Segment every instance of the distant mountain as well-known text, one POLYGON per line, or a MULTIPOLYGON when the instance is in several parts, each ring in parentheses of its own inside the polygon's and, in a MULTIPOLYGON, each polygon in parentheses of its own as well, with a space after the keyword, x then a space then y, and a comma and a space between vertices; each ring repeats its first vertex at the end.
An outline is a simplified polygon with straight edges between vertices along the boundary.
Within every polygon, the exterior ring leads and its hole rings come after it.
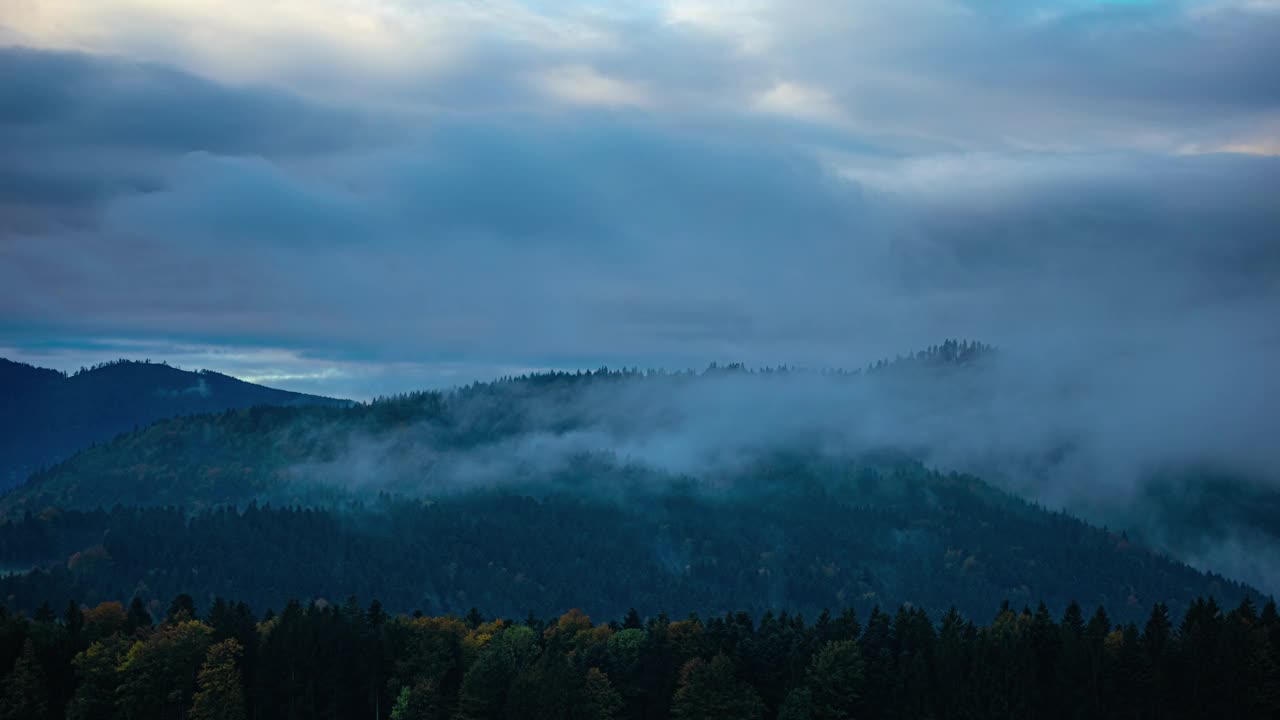
POLYGON ((133 592, 223 594, 275 606, 289 596, 333 598, 372 593, 396 609, 460 612, 473 603, 499 613, 556 612, 578 603, 608 616, 629 603, 652 609, 794 608, 912 603, 937 611, 949 604, 982 613, 1001 601, 1103 604, 1118 617, 1140 619, 1159 601, 1178 607, 1206 593, 1232 604, 1253 589, 1179 563, 1131 538, 1019 500, 971 474, 940 473, 924 462, 909 438, 961 432, 967 426, 942 410, 970 407, 992 388, 986 350, 963 344, 946 344, 859 372, 815 372, 716 365, 702 372, 551 372, 342 406, 254 407, 167 419, 84 450, 0 497, 1 596, 16 608, 47 600, 90 602, 133 592))
POLYGON ((381 491, 427 494, 484 476, 484 482, 512 483, 512 474, 527 476, 543 473, 577 452, 619 452, 638 462, 667 466, 672 458, 652 455, 661 446, 676 444, 716 465, 729 451, 747 454, 820 445, 840 421, 825 411, 809 418, 748 417, 788 403, 831 405, 830 394, 860 396, 860 387, 909 386, 937 377, 945 384, 973 369, 993 351, 981 343, 949 342, 870 366, 864 371, 816 372, 783 368, 750 370, 739 364, 712 365, 702 372, 611 370, 534 374, 443 391, 412 393, 360 405, 266 389, 212 373, 184 373, 164 366, 139 363, 113 364, 63 379, 53 372, 50 384, 101 386, 86 404, 93 410, 59 410, 57 400, 47 407, 48 429, 65 434, 59 448, 94 446, 34 476, 29 483, 0 498, 0 512, 48 507, 89 509, 121 504, 201 507, 254 500, 329 500, 381 491), (106 441, 111 432, 80 433, 67 416, 102 417, 116 433, 147 422, 136 417, 173 419, 106 441), (751 434, 742 437, 718 417, 739 415, 751 434), (120 393, 119 388, 140 386, 144 390, 120 393))
MULTIPOLYGON (((97 444, 31 477, 29 482, 0 497, 0 513, 48 507, 90 509, 115 505, 203 507, 252 501, 323 502, 361 497, 380 491, 428 494, 473 482, 510 484, 550 473, 575 454, 634 449, 637 463, 665 463, 663 458, 648 457, 648 446, 678 442, 701 446, 695 451, 723 454, 725 443, 737 448, 736 438, 708 437, 701 425, 717 414, 721 396, 754 397, 763 392, 790 395, 807 382, 852 387, 872 376, 887 382, 910 381, 921 373, 952 372, 959 363, 932 350, 855 372, 830 374, 784 369, 752 371, 736 364, 711 366, 702 373, 601 370, 575 373, 555 372, 474 384, 453 390, 412 393, 364 404, 345 404, 338 401, 243 403, 229 411, 199 415, 168 413, 172 417, 97 444)), ((188 409, 215 393, 212 374, 181 373, 182 381, 149 393, 160 408, 179 397, 190 398, 188 409)), ((799 438, 792 429, 776 437, 743 438, 741 452, 810 446, 823 440, 824 430, 804 428, 799 438)), ((62 380, 69 384, 106 372, 179 372, 167 367, 133 364, 109 366, 62 380)), ((63 445, 88 445, 81 437, 63 445)))
POLYGON ((124 361, 106 363, 70 375, 0 358, 0 489, 17 486, 33 472, 60 462, 78 450, 165 418, 261 405, 282 406, 318 405, 337 408, 351 402, 268 388, 210 371, 190 372, 159 363, 124 361))

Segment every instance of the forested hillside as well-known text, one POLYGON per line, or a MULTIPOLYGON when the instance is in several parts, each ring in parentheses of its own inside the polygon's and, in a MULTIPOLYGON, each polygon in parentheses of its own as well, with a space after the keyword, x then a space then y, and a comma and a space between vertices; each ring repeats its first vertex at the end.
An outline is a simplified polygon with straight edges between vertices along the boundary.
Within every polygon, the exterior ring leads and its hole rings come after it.
POLYGON ((101 364, 69 375, 0 358, 0 490, 20 484, 34 471, 56 464, 78 450, 164 418, 260 405, 319 405, 335 407, 351 404, 344 401, 267 388, 210 371, 188 372, 159 363, 124 361, 101 364))
POLYGON ((1254 592, 1244 585, 1195 570, 1144 546, 1122 530, 1103 530, 1004 493, 971 474, 936 471, 895 433, 877 434, 902 400, 905 421, 945 429, 956 422, 920 413, 909 401, 941 394, 947 408, 969 400, 992 351, 979 344, 950 342, 851 374, 713 366, 698 374, 626 370, 538 374, 345 406, 256 407, 168 419, 78 453, 0 499, 7 520, 0 522, 0 598, 13 609, 33 609, 43 601, 93 603, 135 595, 152 600, 188 591, 203 602, 219 594, 277 608, 290 597, 330 600, 356 592, 377 595, 392 611, 459 612, 477 604, 494 613, 551 615, 576 607, 608 617, 634 606, 650 614, 672 608, 703 612, 787 610, 813 613, 824 607, 869 608, 907 603, 939 613, 953 606, 974 617, 1003 600, 1062 608, 1073 600, 1104 606, 1118 619, 1137 619, 1159 602, 1179 611, 1196 596, 1211 595, 1233 604, 1254 592))
POLYGON ((702 373, 600 369, 592 372, 552 372, 480 383, 445 391, 413 393, 345 407, 336 402, 243 408, 219 413, 172 418, 100 444, 32 477, 30 482, 0 498, 0 509, 9 512, 48 507, 89 509, 120 504, 196 507, 270 500, 289 502, 357 498, 382 490, 427 496, 480 485, 518 485, 558 471, 567 457, 598 452, 616 455, 626 462, 707 476, 733 475, 738 458, 784 450, 816 451, 833 440, 832 404, 839 413, 863 413, 850 399, 895 388, 940 384, 962 387, 971 367, 992 350, 981 344, 949 341, 925 351, 876 364, 864 371, 823 373, 783 369, 749 371, 740 365, 712 366, 702 373), (761 415, 771 396, 798 396, 811 406, 812 417, 761 415), (753 404, 725 423, 721 405, 740 390, 753 404))
POLYGON ((1069 605, 1061 614, 1005 604, 972 621, 952 611, 932 616, 915 607, 803 615, 794 613, 645 616, 633 611, 605 625, 574 609, 555 618, 489 619, 474 609, 465 616, 388 615, 379 603, 291 603, 258 616, 248 604, 218 601, 201 608, 181 594, 165 604, 106 602, 92 607, 40 608, 32 620, 0 611, 0 717, 28 720, 322 718, 589 720, 824 720, 838 718, 1097 718, 1178 720, 1184 718, 1269 718, 1280 714, 1280 623, 1275 604, 1242 603, 1226 613, 1214 600, 1196 600, 1183 615, 1157 605, 1138 623, 1117 623, 1104 611, 1069 605))
POLYGON ((651 614, 670 608, 703 612, 787 610, 812 614, 824 607, 869 608, 909 603, 939 614, 952 606, 975 618, 1003 599, 1023 604, 1044 601, 1059 611, 1073 600, 1106 607, 1117 619, 1138 619, 1159 602, 1179 610, 1200 594, 1235 604, 1252 591, 1238 584, 1199 572, 1132 543, 1127 538, 1014 499, 971 476, 935 473, 895 455, 851 461, 780 455, 741 469, 731 485, 674 477, 588 455, 534 487, 482 488, 423 500, 388 496, 326 509, 258 507, 213 509, 192 514, 182 509, 49 510, 0 524, 0 560, 14 572, 0 580, 0 598, 11 608, 33 609, 43 601, 93 603, 138 594, 151 601, 187 591, 204 602, 217 595, 241 597, 259 607, 278 607, 289 597, 336 600, 358 590, 397 611, 462 612, 474 605, 505 615, 556 614, 575 606, 608 617, 633 606, 651 614))

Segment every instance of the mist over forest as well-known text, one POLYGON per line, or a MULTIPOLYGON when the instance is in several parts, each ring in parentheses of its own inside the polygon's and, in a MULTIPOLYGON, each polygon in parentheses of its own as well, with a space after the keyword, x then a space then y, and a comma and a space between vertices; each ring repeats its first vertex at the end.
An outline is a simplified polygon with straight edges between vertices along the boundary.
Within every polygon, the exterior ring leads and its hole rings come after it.
POLYGON ((461 492, 478 487, 530 484, 530 479, 553 474, 578 456, 604 454, 618 462, 658 469, 667 477, 728 478, 760 456, 786 451, 850 457, 885 448, 900 451, 940 470, 973 473, 1021 497, 1126 531, 1187 561, 1275 591, 1280 580, 1280 529, 1270 512, 1280 500, 1280 450, 1274 442, 1280 423, 1272 405, 1277 379, 1234 348, 1196 352, 1161 348, 1149 355, 1084 352, 1079 356, 1047 355, 950 342, 856 373, 796 369, 752 370, 734 365, 713 367, 701 373, 629 376, 619 381, 556 385, 514 383, 477 403, 460 402, 453 423, 487 423, 498 406, 512 432, 475 447, 452 448, 428 422, 372 434, 343 434, 336 457, 303 460, 290 469, 296 478, 357 492, 384 490, 417 494, 461 492), (1194 509, 1211 497, 1216 512, 1207 515, 1194 509))
POLYGON ((406 0, 39 0, 0 10, 0 720, 236 720, 322 716, 401 720, 932 717, 1277 717, 1280 705, 1280 311, 1280 6, 1275 0, 660 0, 417 2, 406 0))
POLYGON ((1264 394, 1233 389, 1237 372, 1203 373, 1212 357, 1181 355, 1178 367, 1156 373, 1157 358, 1043 357, 972 342, 951 340, 857 370, 752 369, 733 363, 683 372, 624 370, 539 374, 376 400, 353 408, 299 407, 177 419, 92 448, 41 474, 3 500, 6 507, 39 510, 46 504, 90 509, 122 502, 147 505, 267 502, 332 505, 389 495, 423 499, 516 492, 538 496, 566 492, 624 506, 678 488, 721 501, 753 497, 762 487, 804 484, 761 469, 779 458, 810 458, 817 462, 855 462, 889 453, 936 470, 969 474, 1053 511, 1062 510, 1122 533, 1192 565, 1274 592, 1280 536, 1271 511, 1280 500, 1274 481, 1277 456, 1266 435, 1274 423, 1264 394), (1207 516, 1196 509, 1210 497, 1216 512, 1207 516), (254 479, 232 482, 235 467, 254 479))

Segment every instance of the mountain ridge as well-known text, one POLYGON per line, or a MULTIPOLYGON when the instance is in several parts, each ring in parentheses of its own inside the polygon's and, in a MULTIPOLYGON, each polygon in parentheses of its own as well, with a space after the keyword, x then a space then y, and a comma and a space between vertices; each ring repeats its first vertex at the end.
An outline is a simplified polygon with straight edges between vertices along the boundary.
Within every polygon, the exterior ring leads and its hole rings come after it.
POLYGON ((619 596, 661 607, 717 608, 715 598, 746 608, 913 602, 941 611, 948 600, 976 610, 1006 599, 1063 603, 1074 597, 1135 618, 1160 601, 1175 607, 1205 593, 1234 602, 1256 589, 1183 564, 1157 547, 1036 504, 921 455, 887 427, 896 421, 914 432, 951 432, 966 415, 933 417, 938 408, 970 409, 1000 369, 947 343, 944 347, 846 373, 714 365, 701 372, 610 370, 539 373, 346 405, 243 408, 165 419, 77 453, 0 498, 0 530, 9 548, 40 548, 43 554, 0 556, 14 574, 0 585, 3 594, 24 605, 45 596, 80 601, 117 596, 143 584, 164 592, 235 593, 260 602, 279 602, 288 592, 318 598, 371 587, 396 608, 460 612, 477 595, 504 612, 553 612, 570 599, 553 590, 582 589, 598 610, 614 613, 619 596), (406 573, 384 563, 408 551, 425 556, 406 573), (273 570, 238 575, 241 555, 273 570), (590 591, 573 580, 572 566, 593 582, 590 591), (624 559, 636 565, 623 576, 609 569, 624 559), (82 521, 57 525, 68 512, 82 521))
POLYGON ((17 486, 38 470, 52 466, 82 449, 165 418, 258 405, 309 405, 346 406, 351 401, 310 395, 262 386, 209 370, 187 371, 163 363, 123 360, 99 364, 70 374, 0 358, 0 465, 0 490, 17 486))
MULTIPOLYGON (((647 405, 654 395, 675 396, 719 384, 741 382, 782 386, 793 379, 850 385, 873 378, 889 383, 909 383, 921 377, 949 377, 952 370, 974 366, 994 349, 981 343, 950 341, 852 371, 775 368, 750 369, 739 363, 711 364, 702 372, 603 368, 579 372, 553 371, 512 376, 441 390, 411 392, 363 403, 322 402, 236 408, 164 418, 83 448, 0 496, 0 513, 51 506, 85 509, 116 504, 209 506, 269 499, 272 487, 294 482, 333 464, 333 456, 360 454, 360 443, 388 443, 386 457, 408 456, 408 461, 377 462, 379 473, 403 475, 428 470, 415 456, 434 453, 441 444, 470 451, 528 435, 557 443, 605 427, 607 444, 670 425, 668 433, 684 433, 669 408, 647 405), (639 407, 636 417, 611 417, 613 404, 639 407), (216 474, 218 482, 203 482, 216 474)), ((572 455, 582 448, 562 448, 557 452, 572 455)), ((117 363, 121 368, 141 363, 117 363)))

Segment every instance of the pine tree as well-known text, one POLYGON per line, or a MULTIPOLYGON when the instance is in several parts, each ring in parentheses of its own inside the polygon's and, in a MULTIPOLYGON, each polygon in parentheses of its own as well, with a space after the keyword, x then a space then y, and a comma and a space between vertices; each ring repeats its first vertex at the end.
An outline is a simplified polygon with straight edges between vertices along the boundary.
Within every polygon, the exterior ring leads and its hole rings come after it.
POLYGON ((818 720, 841 720, 854 717, 862 697, 863 686, 865 682, 865 665, 857 642, 853 640, 830 641, 814 656, 808 674, 808 686, 811 696, 812 717, 818 720))
POLYGON ((779 709, 777 720, 810 720, 813 716, 811 691, 805 687, 799 687, 789 691, 779 709))
POLYGON ((35 653, 33 642, 29 639, 25 642, 22 655, 18 659, 13 669, 0 685, 3 691, 0 695, 0 720, 41 720, 48 715, 48 698, 43 673, 35 653))
POLYGON ((171 603, 166 615, 165 622, 169 624, 173 624, 196 619, 196 615, 193 597, 186 593, 181 593, 175 597, 171 603))
POLYGON ((64 623, 73 645, 79 646, 81 636, 85 622, 85 616, 79 605, 74 601, 69 601, 67 609, 64 612, 64 623))
POLYGON ((127 612, 126 621, 126 630, 130 635, 138 630, 152 627, 153 623, 153 619, 151 615, 147 610, 141 598, 135 596, 131 601, 127 612))
POLYGON ((623 624, 624 629, 643 629, 643 621, 637 610, 634 607, 629 609, 624 619, 623 624))
POLYGON ((622 698, 614 688, 607 675, 598 668, 592 667, 587 672, 583 688, 583 720, 614 720, 623 705, 622 698))

